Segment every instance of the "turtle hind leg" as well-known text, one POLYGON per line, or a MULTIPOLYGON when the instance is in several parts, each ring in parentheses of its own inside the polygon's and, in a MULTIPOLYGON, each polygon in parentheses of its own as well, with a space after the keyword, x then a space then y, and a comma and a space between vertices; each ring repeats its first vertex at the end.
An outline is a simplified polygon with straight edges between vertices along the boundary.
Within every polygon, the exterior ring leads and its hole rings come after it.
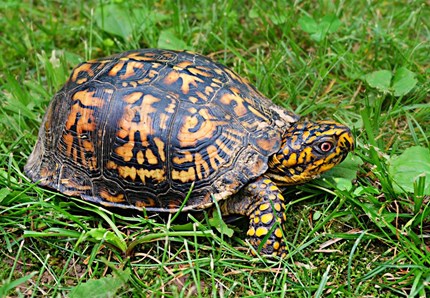
POLYGON ((247 233, 248 238, 251 244, 260 254, 265 255, 285 257, 286 253, 286 246, 283 235, 284 235, 283 228, 286 218, 285 210, 286 208, 283 197, 280 190, 273 181, 265 177, 261 177, 247 186, 233 198, 228 200, 221 206, 221 210, 224 215, 231 214, 239 214, 249 216, 249 227, 247 233))

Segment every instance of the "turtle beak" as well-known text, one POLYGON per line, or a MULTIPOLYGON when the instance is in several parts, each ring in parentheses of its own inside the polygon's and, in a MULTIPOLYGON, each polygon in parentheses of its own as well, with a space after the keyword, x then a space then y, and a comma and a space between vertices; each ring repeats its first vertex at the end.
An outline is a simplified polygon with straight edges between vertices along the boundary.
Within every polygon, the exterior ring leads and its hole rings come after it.
MULTIPOLYGON (((341 147, 345 148, 345 152, 347 152, 347 153, 353 151, 355 148, 355 143, 354 138, 350 129, 349 128, 345 128, 345 132, 340 135, 339 138, 338 143, 341 147)), ((345 155, 346 156, 348 154, 345 154, 345 155)))

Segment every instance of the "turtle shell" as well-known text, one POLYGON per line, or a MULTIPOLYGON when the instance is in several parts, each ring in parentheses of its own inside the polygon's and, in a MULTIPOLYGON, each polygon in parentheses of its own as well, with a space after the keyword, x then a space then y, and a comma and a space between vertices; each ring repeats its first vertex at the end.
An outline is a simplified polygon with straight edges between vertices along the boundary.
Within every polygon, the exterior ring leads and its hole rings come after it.
POLYGON ((32 180, 68 195, 79 196, 86 200, 109 206, 174 212, 186 201, 182 210, 201 209, 210 206, 214 200, 227 199, 249 182, 265 173, 268 168, 268 158, 280 149, 282 133, 298 120, 298 116, 275 105, 246 81, 231 70, 203 56, 192 53, 155 49, 145 49, 122 53, 114 56, 88 61, 77 66, 64 86, 52 99, 40 129, 37 143, 25 167, 25 173, 32 180))

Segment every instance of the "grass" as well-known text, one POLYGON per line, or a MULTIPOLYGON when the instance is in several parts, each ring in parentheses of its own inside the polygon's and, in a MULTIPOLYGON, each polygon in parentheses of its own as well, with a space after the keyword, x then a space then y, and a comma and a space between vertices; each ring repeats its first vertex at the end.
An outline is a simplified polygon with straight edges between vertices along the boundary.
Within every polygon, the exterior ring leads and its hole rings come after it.
POLYGON ((66 4, 61 1, 9 1, 0 2, 0 68, 0 281, 0 296, 100 296, 232 297, 430 297, 430 225, 429 174, 411 184, 416 172, 429 172, 430 107, 429 86, 430 52, 429 4, 424 1, 334 1, 210 1, 73 1, 66 4), (189 224, 163 223, 152 218, 123 212, 117 213, 38 187, 24 176, 23 167, 36 141, 38 128, 49 100, 62 85, 77 62, 130 49, 147 47, 187 48, 205 54, 227 65, 254 83, 256 87, 279 105, 312 119, 336 119, 353 128, 358 143, 353 159, 333 173, 331 180, 320 180, 287 190, 285 196, 289 198, 287 236, 289 255, 283 260, 269 260, 251 257, 242 229, 235 226, 225 227, 217 217, 200 222, 191 219, 189 224), (411 76, 400 76, 397 71, 405 67, 411 76), (235 229, 232 237, 227 236, 230 228, 235 229))

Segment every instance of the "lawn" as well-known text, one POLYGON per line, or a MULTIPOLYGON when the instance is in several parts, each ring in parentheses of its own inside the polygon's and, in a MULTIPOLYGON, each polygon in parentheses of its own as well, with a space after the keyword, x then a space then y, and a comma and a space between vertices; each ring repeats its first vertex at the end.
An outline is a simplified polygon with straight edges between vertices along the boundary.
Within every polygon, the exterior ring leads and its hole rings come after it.
POLYGON ((234 1, 230 0, 208 1, 24 1, 8 0, 0 2, 0 281, 0 296, 35 297, 319 297, 430 297, 430 7, 428 1, 234 1), (74 66, 83 61, 137 48, 165 48, 198 52, 232 68, 278 105, 310 119, 332 119, 350 126, 356 139, 356 149, 343 163, 319 179, 306 184, 288 188, 283 195, 288 199, 286 236, 288 255, 283 259, 270 259, 252 255, 242 221, 224 223, 217 215, 200 221, 190 216, 187 224, 167 218, 165 223, 148 214, 111 210, 39 187, 24 176, 23 167, 37 139, 37 133, 49 101, 65 82, 74 66))

